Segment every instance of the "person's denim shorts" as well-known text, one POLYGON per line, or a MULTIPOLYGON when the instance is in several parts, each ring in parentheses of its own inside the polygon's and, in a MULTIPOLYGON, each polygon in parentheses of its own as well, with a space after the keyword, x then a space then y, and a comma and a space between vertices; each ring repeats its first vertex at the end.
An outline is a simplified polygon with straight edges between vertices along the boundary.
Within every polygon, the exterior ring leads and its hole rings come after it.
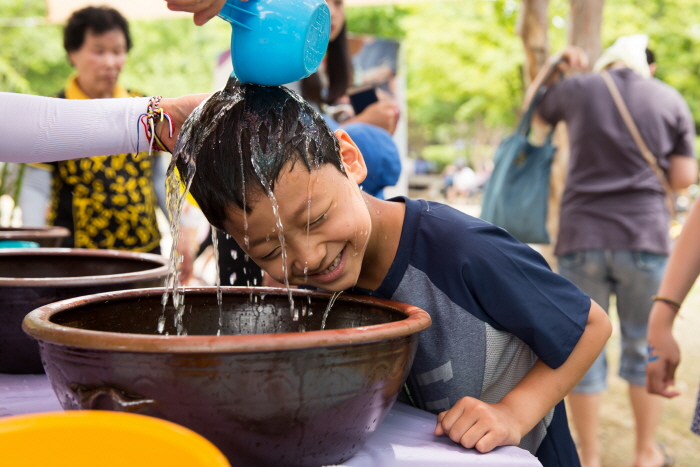
MULTIPOLYGON (((645 386, 647 321, 652 304, 651 297, 658 289, 667 261, 667 256, 643 251, 611 250, 585 250, 563 255, 558 258, 559 273, 573 282, 586 293, 607 312, 611 295, 615 295, 620 325, 621 359, 618 375, 633 385, 645 386)), ((604 350, 573 391, 577 393, 598 393, 607 389, 607 361, 604 350)))

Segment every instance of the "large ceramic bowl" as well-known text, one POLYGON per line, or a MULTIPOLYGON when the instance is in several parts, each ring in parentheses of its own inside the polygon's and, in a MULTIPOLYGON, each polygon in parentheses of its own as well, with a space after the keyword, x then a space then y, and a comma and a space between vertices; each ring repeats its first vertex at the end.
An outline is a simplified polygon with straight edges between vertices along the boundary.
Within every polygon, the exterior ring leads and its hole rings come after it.
POLYGON ((177 335, 172 306, 166 307, 163 335, 157 329, 163 312, 161 288, 116 292, 77 298, 47 305, 30 313, 22 324, 26 332, 38 340, 47 375, 64 409, 101 409, 126 411, 159 417, 192 429, 215 443, 235 466, 319 466, 343 462, 359 450, 387 414, 407 376, 415 354, 418 332, 430 326, 429 314, 413 306, 366 297, 340 296, 329 312, 325 330, 320 330, 329 294, 296 289, 293 293, 299 319, 294 321, 285 289, 223 287, 223 307, 218 307, 215 288, 187 289, 182 323, 188 335, 177 335))
POLYGON ((38 243, 40 247, 50 248, 55 247, 60 247, 63 240, 71 235, 70 231, 64 227, 54 226, 39 226, 33 227, 27 226, 25 227, 0 227, 0 242, 5 241, 29 241, 38 243))
POLYGON ((22 332, 21 325, 26 314, 40 306, 63 299, 109 291, 162 285, 167 271, 167 260, 159 255, 108 250, 30 248, 26 249, 0 249, 0 373, 44 373, 41 362, 37 343, 22 332))

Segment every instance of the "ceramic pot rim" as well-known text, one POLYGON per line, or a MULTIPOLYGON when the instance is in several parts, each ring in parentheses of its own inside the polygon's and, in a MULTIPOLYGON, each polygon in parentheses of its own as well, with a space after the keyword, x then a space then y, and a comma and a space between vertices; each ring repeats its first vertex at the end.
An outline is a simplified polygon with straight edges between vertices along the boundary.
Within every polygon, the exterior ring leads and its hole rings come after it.
MULTIPOLYGON (((407 316, 404 320, 381 324, 350 328, 274 334, 170 336, 120 333, 86 330, 59 325, 50 321, 51 317, 59 312, 97 301, 145 296, 162 295, 164 288, 151 288, 102 293, 69 299, 43 306, 29 313, 25 318, 22 325, 23 330, 37 340, 65 346, 113 351, 157 353, 188 353, 192 354, 261 352, 320 347, 339 346, 400 338, 412 335, 430 326, 431 318, 424 310, 408 304, 366 296, 340 295, 337 301, 368 301, 375 305, 396 310, 407 316)), ((236 290, 242 293, 286 294, 287 290, 282 288, 246 287, 221 287, 222 291, 236 290)), ((216 294, 216 287, 187 287, 185 293, 185 302, 188 294, 216 294)), ((319 295, 331 297, 329 293, 298 289, 293 291, 294 296, 319 295)))
POLYGON ((0 250, 0 258, 16 256, 48 256, 53 257, 58 261, 65 257, 104 258, 125 259, 152 263, 154 267, 146 270, 127 273, 85 276, 65 277, 28 278, 8 277, 0 277, 0 287, 35 287, 39 286, 52 287, 96 286, 108 284, 149 281, 160 279, 164 279, 168 271, 168 261, 165 257, 156 254, 116 250, 73 248, 9 248, 0 250))
POLYGON ((59 226, 25 226, 21 227, 8 227, 0 228, 0 240, 29 239, 65 238, 70 236, 71 234, 67 228, 59 226))

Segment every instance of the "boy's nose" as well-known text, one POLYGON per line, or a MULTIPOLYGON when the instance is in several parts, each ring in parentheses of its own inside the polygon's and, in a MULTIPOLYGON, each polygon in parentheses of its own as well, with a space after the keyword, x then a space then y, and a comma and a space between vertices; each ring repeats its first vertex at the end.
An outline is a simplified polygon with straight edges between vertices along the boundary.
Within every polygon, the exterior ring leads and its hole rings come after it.
POLYGON ((325 256, 321 247, 304 244, 299 247, 293 263, 293 271, 295 275, 303 275, 312 274, 319 271, 323 264, 323 260, 325 256))

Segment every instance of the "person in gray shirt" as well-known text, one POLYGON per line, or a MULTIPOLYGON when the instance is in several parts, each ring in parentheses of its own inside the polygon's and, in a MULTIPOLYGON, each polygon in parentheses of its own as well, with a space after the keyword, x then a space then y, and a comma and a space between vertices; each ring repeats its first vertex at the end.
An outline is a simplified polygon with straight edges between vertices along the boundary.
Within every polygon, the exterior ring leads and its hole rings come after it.
MULTIPOLYGON (((652 76, 655 66, 649 67, 646 35, 620 37, 594 65, 594 73, 579 74, 562 79, 556 72, 536 108, 537 116, 551 126, 563 120, 568 127, 570 158, 561 206, 559 233, 555 248, 560 274, 571 280, 607 311, 611 296, 615 295, 621 330, 621 357, 619 375, 629 383, 630 396, 636 425, 636 451, 633 465, 638 467, 671 465, 672 460, 654 439, 661 412, 661 398, 646 393, 645 370, 647 359, 647 324, 653 293, 658 289, 670 249, 669 224, 671 219, 665 191, 660 179, 644 157, 622 116, 602 75, 605 71, 617 87, 642 138, 652 153, 672 190, 680 190, 696 182, 698 171, 694 148, 694 123, 686 102, 676 90, 652 76)), ((568 397, 573 423, 578 434, 580 458, 584 467, 599 467, 598 416, 602 393, 606 388, 607 363, 604 350, 596 362, 568 397)), ((570 46, 562 54, 550 58, 528 92, 538 89, 551 66, 558 66, 562 71, 585 66, 587 60, 582 50, 570 46)))

